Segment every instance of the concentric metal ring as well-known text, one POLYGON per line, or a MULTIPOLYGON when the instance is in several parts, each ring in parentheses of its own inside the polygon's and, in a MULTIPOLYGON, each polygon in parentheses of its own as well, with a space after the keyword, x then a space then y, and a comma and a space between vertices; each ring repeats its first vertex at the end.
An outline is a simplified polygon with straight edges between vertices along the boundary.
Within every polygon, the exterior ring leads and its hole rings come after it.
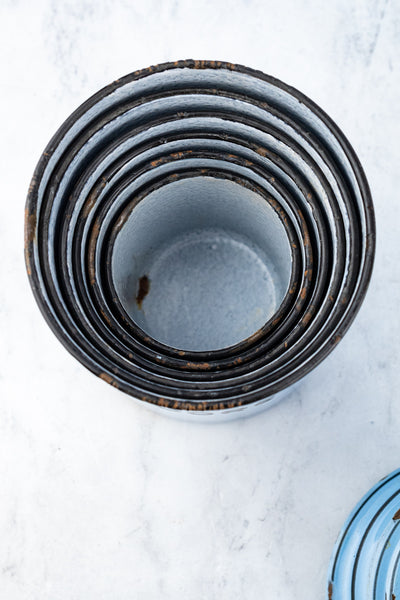
POLYGON ((28 195, 26 214, 26 261, 31 284, 42 312, 61 341, 85 366, 114 386, 142 400, 170 408, 197 412, 231 409, 264 401, 304 376, 327 355, 347 330, 364 296, 371 274, 375 243, 373 207, 366 179, 352 148, 337 127, 314 103, 292 88, 255 70, 222 62, 180 61, 135 72, 109 85, 83 104, 62 126, 48 146, 37 166, 28 195), (189 177, 227 178, 258 192, 273 207, 285 225, 292 252, 292 274, 286 296, 273 317, 253 335, 236 344, 219 350, 195 352, 171 347, 148 336, 124 311, 113 285, 112 260, 113 246, 123 223, 151 190, 189 177))

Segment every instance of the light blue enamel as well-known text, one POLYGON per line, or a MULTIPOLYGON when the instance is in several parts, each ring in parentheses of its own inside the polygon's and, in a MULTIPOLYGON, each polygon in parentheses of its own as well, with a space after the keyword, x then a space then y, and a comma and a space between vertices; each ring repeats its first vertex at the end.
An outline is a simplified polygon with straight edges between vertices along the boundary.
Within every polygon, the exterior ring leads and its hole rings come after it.
POLYGON ((345 524, 335 546, 329 570, 326 600, 394 600, 400 596, 399 566, 400 548, 400 520, 396 517, 400 507, 400 470, 397 470, 381 481, 364 496, 354 509, 345 524))

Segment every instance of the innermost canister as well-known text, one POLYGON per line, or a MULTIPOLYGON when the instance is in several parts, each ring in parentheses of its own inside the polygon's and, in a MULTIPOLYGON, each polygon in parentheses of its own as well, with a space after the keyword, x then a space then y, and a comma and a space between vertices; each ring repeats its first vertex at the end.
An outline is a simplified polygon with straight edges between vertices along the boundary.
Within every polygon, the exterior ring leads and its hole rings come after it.
POLYGON ((278 310, 288 290, 292 267, 290 243, 282 220, 266 198, 252 189, 228 179, 209 176, 197 176, 184 178, 159 186, 134 205, 115 239, 111 261, 112 279, 119 301, 130 319, 148 335, 159 342, 179 350, 192 351, 209 351, 222 349, 241 342, 259 330, 278 310))

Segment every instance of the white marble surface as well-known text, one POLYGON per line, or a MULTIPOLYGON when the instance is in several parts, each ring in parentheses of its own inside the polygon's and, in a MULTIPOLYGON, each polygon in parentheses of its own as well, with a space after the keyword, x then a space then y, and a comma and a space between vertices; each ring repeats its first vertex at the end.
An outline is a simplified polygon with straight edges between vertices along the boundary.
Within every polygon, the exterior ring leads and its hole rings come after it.
POLYGON ((357 500, 375 482, 400 464, 399 256, 400 74, 400 5, 398 0, 321 1, 222 0, 176 1, 83 0, 79 2, 51 0, 2 0, 0 7, 1 110, 0 301, 0 598, 6 600, 153 600, 310 599, 323 598, 330 553, 342 523, 357 500), (184 423, 156 415, 91 375, 64 350, 44 322, 30 292, 23 261, 23 211, 26 192, 34 166, 50 136, 75 107, 102 86, 127 72, 159 62, 189 57, 229 60, 264 70, 299 88, 323 107, 338 122, 358 152, 370 182, 376 207, 378 242, 375 270, 368 296, 352 328, 330 357, 279 404, 254 418, 212 426, 184 423))

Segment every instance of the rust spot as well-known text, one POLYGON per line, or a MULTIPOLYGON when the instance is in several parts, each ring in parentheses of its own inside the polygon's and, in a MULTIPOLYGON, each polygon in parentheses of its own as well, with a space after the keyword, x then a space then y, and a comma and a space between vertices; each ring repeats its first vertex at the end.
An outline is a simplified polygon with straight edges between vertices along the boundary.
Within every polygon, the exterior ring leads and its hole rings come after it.
POLYGON ((329 582, 328 589, 328 600, 332 600, 333 598, 333 586, 332 582, 329 582))
POLYGON ((87 218, 87 217, 94 205, 96 200, 96 194, 94 193, 92 193, 89 197, 87 202, 84 207, 83 213, 82 214, 83 218, 87 218))
POLYGON ((180 151, 180 152, 171 153, 170 156, 171 158, 176 159, 181 159, 185 157, 186 155, 187 154, 192 152, 190 151, 184 152, 180 151))
POLYGON ((101 373, 99 376, 101 379, 114 387, 118 389, 118 385, 111 376, 105 373, 101 373))
POLYGON ((111 321, 110 319, 103 310, 100 310, 101 314, 104 319, 108 324, 109 325, 111 326, 111 321))
MULTIPOLYGON (((90 194, 86 203, 85 204, 82 214, 83 218, 87 218, 96 201, 97 197, 98 191, 97 189, 90 194)), ((107 183, 105 178, 103 177, 100 185, 99 190, 103 189, 107 183)))
POLYGON ((262 147, 257 147, 256 150, 256 152, 260 155, 264 157, 267 156, 268 152, 268 150, 262 147))
POLYGON ((306 197, 307 197, 308 200, 311 200, 312 198, 312 194, 311 193, 307 193, 306 197))
POLYGON ((400 520, 400 508, 395 514, 393 517, 393 521, 395 521, 400 520))
POLYGON ((150 289, 150 281, 147 275, 143 275, 139 280, 139 287, 138 292, 136 298, 136 302, 139 309, 142 309, 142 304, 144 299, 147 295, 150 289))
POLYGON ((35 241, 36 235, 36 213, 29 214, 28 209, 25 209, 25 242, 27 246, 29 244, 35 241))
POLYGON ((304 300, 306 296, 306 289, 304 286, 301 290, 300 295, 301 299, 303 299, 304 300))
POLYGON ((310 311, 306 313, 302 320, 302 325, 304 325, 304 326, 308 324, 312 317, 312 312, 310 311))
POLYGON ((304 277, 308 279, 310 282, 312 278, 312 270, 310 269, 308 269, 304 271, 304 277))
POLYGON ((184 351, 180 351, 178 352, 179 356, 184 356, 185 354, 185 352, 184 351))
POLYGON ((210 367, 209 363, 203 362, 205 363, 201 363, 187 362, 186 365, 186 367, 194 369, 202 370, 206 370, 210 367))

